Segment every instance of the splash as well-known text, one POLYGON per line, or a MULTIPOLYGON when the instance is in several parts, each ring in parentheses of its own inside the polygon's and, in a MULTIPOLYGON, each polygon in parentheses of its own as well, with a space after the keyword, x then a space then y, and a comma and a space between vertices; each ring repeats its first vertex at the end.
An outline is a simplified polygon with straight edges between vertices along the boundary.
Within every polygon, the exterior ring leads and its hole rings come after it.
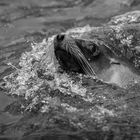
MULTIPOLYGON (((27 100, 31 100, 30 104, 27 105, 29 106, 25 106, 25 110, 33 110, 31 109, 40 102, 43 103, 48 104, 48 100, 52 100, 52 99, 49 95, 49 91, 60 90, 58 91, 65 93, 63 94, 83 95, 83 97, 86 93, 86 89, 82 86, 80 82, 76 83, 72 80, 70 76, 66 73, 61 74, 57 72, 58 67, 59 65, 56 59, 54 54, 54 50, 53 41, 55 36, 48 38, 47 42, 45 39, 40 43, 31 43, 32 49, 30 52, 26 52, 22 54, 21 58, 19 63, 20 69, 16 69, 15 72, 14 72, 9 75, 4 77, 4 80, 6 84, 4 88, 8 90, 8 94, 12 95, 16 95, 24 97, 27 100), (43 94, 37 93, 40 91, 41 93, 41 91, 44 87, 48 87, 45 93, 43 94)), ((44 112, 43 109, 42 112, 44 112)))

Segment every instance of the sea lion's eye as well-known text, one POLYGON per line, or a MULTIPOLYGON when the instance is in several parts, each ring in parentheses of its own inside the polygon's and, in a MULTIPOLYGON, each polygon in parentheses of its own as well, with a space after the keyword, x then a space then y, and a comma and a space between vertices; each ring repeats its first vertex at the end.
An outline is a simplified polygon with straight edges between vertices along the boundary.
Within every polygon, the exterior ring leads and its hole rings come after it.
POLYGON ((65 36, 64 34, 58 34, 56 38, 57 38, 57 41, 63 41, 65 36))
POLYGON ((95 56, 99 55, 100 51, 98 46, 96 45, 92 45, 92 51, 91 49, 93 56, 95 56))

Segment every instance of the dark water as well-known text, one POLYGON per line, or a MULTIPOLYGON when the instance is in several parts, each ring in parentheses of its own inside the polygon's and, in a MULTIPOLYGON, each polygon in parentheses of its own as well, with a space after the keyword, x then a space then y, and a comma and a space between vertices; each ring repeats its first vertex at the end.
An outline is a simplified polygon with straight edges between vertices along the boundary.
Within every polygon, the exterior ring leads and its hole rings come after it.
MULTIPOLYGON (((140 2, 137 0, 124 0, 126 1, 120 0, 66 0, 68 1, 62 0, 0 0, 0 83, 2 80, 2 78, 15 70, 6 64, 10 62, 17 67, 18 67, 19 58, 22 52, 31 50, 30 43, 33 41, 38 42, 47 37, 54 34, 65 31, 70 28, 81 26, 84 26, 88 24, 92 26, 100 26, 109 21, 111 17, 120 14, 127 12, 127 11, 138 10, 140 9, 140 2)), ((0 123, 7 123, 14 122, 20 118, 19 116, 13 116, 3 111, 5 107, 9 104, 14 101, 14 99, 6 95, 0 89, 0 123)))

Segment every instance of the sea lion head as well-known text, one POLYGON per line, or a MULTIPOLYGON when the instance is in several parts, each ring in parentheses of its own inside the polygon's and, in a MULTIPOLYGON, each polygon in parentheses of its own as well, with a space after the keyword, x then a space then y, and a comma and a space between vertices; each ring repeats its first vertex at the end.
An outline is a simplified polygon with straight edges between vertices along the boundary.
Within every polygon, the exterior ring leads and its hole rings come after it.
MULTIPOLYGON (((111 63, 109 63, 113 60, 111 56, 115 56, 109 47, 102 44, 103 45, 99 45, 94 42, 90 40, 91 41, 80 39, 76 39, 64 34, 60 34, 56 36, 54 40, 55 55, 60 64, 63 68, 64 69, 68 71, 73 71, 85 74, 94 75, 98 74, 99 73, 106 68, 106 69, 110 67, 111 63)), ((114 61, 115 63, 118 61, 114 61)))
POLYGON ((106 45, 102 43, 96 43, 92 40, 76 39, 68 35, 62 34, 60 34, 55 37, 54 42, 54 49, 56 57, 60 64, 63 69, 67 71, 71 71, 85 74, 93 76, 97 76, 98 78, 110 83, 113 83, 118 85, 121 87, 123 87, 127 85, 132 81, 136 79, 140 79, 138 75, 132 71, 132 70, 126 62, 121 61, 121 59, 113 52, 111 48, 106 45))

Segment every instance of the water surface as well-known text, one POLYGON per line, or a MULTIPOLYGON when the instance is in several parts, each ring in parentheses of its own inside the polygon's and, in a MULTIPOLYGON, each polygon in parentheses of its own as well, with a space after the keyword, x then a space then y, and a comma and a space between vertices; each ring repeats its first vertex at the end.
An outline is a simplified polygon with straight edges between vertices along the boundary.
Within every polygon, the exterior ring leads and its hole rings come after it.
MULTIPOLYGON (((18 64, 21 53, 31 50, 30 43, 34 41, 38 42, 47 37, 57 33, 63 32, 70 28, 81 26, 84 26, 88 24, 92 26, 100 26, 107 22, 113 16, 124 13, 130 11, 140 9, 140 2, 133 0, 124 0, 126 1, 118 0, 71 0, 67 1, 63 0, 6 0, 1 0, 0 3, 0 83, 3 77, 11 73, 14 69, 7 65, 7 63, 11 63, 18 68, 18 64)), ((8 123, 16 121, 18 117, 17 116, 13 116, 3 111, 6 106, 14 101, 13 98, 6 95, 0 90, 0 123, 8 123)))

